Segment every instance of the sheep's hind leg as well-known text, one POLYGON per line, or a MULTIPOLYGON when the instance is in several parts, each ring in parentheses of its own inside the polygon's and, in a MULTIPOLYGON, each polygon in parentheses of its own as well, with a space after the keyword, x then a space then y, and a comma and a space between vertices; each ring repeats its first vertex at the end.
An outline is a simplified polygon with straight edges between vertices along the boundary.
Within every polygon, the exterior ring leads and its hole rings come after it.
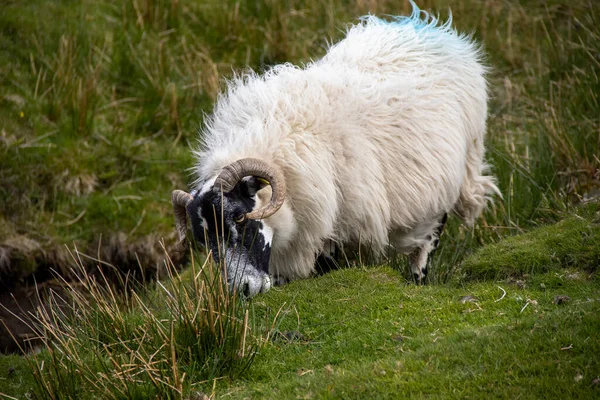
POLYGON ((330 272, 334 270, 339 269, 340 266, 338 262, 339 256, 339 249, 335 242, 327 240, 324 245, 322 253, 318 255, 317 259, 316 259, 314 268, 317 275, 322 275, 330 272))
POLYGON ((432 233, 426 236, 426 243, 409 254, 409 260, 413 274, 413 278, 417 284, 422 284, 427 275, 433 256, 439 244, 441 234, 447 220, 447 212, 439 221, 432 233))

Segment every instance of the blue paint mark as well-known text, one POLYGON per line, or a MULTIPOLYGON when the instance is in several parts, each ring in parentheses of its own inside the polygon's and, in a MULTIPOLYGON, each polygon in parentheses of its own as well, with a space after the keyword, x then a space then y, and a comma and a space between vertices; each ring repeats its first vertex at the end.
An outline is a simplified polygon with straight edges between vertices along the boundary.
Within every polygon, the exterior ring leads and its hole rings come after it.
POLYGON ((403 26, 410 25, 417 31, 422 31, 431 29, 435 29, 439 31, 453 31, 450 27, 452 20, 452 15, 449 11, 449 16, 447 21, 440 25, 439 25, 439 18, 424 10, 421 10, 413 0, 409 0, 412 7, 412 13, 408 16, 404 16, 384 15, 392 20, 385 20, 373 15, 367 15, 359 18, 362 23, 373 24, 379 25, 384 24, 388 24, 396 26, 403 26))

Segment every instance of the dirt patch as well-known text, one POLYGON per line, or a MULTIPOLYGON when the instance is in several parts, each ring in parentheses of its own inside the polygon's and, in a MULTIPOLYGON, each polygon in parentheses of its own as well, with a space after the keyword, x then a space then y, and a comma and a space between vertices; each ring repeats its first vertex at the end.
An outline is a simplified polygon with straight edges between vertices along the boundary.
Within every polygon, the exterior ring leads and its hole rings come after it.
POLYGON ((37 291, 36 286, 24 285, 16 287, 9 291, 0 294, 0 353, 18 353, 22 351, 28 351, 40 345, 41 342, 32 328, 31 316, 34 315, 36 308, 43 302, 42 298, 47 298, 42 287, 37 291))
POLYGON ((30 325, 31 318, 37 307, 44 304, 50 289, 58 294, 65 293, 65 287, 60 278, 70 282, 76 279, 73 270, 76 264, 83 265, 91 276, 97 275, 101 264, 103 273, 112 285, 122 292, 165 276, 165 261, 166 253, 177 267, 183 266, 189 256, 189 252, 174 243, 166 247, 166 252, 157 236, 147 236, 130 243, 124 234, 116 234, 104 242, 99 244, 93 252, 84 252, 62 247, 45 249, 38 244, 34 245, 25 240, 0 243, 0 353, 12 353, 30 349, 40 343, 30 325))

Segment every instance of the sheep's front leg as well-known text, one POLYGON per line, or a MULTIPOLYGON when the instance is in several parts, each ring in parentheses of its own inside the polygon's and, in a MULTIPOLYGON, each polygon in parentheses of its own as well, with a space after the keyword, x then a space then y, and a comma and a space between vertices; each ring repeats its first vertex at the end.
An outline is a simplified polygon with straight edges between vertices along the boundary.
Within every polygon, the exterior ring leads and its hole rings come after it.
POLYGON ((418 248, 409 254, 409 260, 413 274, 413 278, 417 284, 422 284, 427 275, 433 256, 439 244, 441 234, 447 220, 447 213, 442 217, 432 233, 427 236, 427 242, 422 246, 418 248))
POLYGON ((290 282, 291 281, 287 278, 280 275, 276 275, 272 277, 272 281, 274 286, 283 286, 290 282))

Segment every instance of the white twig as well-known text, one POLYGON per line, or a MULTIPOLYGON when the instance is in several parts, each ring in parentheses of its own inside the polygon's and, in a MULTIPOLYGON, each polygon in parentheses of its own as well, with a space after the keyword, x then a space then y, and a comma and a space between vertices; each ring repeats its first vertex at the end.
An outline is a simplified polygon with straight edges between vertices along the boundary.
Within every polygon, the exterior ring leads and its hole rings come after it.
POLYGON ((522 313, 526 307, 530 304, 530 303, 529 299, 520 311, 520 313, 522 313))
POLYGON ((503 293, 502 296, 498 299, 493 302, 498 302, 502 300, 506 295, 506 291, 502 288, 503 287, 497 286, 500 290, 502 290, 503 293))

